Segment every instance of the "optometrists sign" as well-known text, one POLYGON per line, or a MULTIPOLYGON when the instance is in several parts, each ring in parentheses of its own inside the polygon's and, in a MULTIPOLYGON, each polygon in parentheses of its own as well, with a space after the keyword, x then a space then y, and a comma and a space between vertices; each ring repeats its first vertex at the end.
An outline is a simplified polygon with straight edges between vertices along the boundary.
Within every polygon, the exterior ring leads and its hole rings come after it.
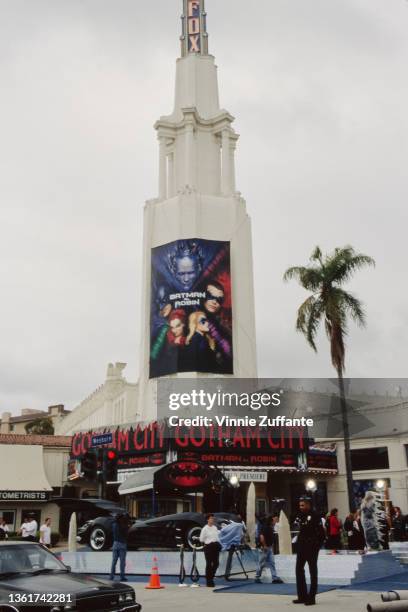
POLYGON ((46 491, 0 491, 0 501, 21 501, 44 502, 50 500, 50 492, 46 491))
POLYGON ((231 280, 230 269, 230 242, 216 241, 192 238, 173 242, 152 249, 151 258, 151 305, 150 328, 150 378, 158 377, 180 372, 202 372, 220 374, 233 374, 231 280))

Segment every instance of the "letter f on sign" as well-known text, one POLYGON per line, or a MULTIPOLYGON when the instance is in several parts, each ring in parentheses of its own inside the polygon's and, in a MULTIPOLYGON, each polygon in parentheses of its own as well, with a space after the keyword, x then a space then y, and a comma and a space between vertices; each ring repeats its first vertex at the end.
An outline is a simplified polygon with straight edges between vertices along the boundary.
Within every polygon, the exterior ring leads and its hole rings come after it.
POLYGON ((188 7, 188 16, 191 17, 195 17, 199 12, 200 8, 200 4, 199 0, 189 0, 188 7))

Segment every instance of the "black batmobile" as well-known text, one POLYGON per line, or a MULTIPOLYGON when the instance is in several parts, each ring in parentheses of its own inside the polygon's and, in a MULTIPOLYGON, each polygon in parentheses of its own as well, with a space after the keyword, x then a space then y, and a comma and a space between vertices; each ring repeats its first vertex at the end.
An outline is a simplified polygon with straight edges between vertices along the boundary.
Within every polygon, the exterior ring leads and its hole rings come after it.
POLYGON ((30 612, 34 610, 88 612, 140 612, 142 606, 136 602, 134 589, 128 585, 117 582, 98 580, 88 576, 72 573, 69 567, 64 564, 40 543, 10 542, 2 542, 0 549, 0 610, 6 612, 30 612))
MULTIPOLYGON (((135 550, 141 548, 167 548, 174 549, 181 545, 190 549, 194 547, 199 551, 202 547, 199 538, 200 531, 206 523, 206 518, 205 514, 190 512, 181 513, 142 520, 135 520, 130 529, 128 535, 128 548, 135 550)), ((78 529, 78 541, 85 544, 89 544, 94 551, 100 551, 108 549, 112 546, 112 524, 115 517, 101 517, 88 521, 78 529)), ((214 513, 216 525, 220 528, 223 523, 242 520, 237 515, 229 513, 214 513)))

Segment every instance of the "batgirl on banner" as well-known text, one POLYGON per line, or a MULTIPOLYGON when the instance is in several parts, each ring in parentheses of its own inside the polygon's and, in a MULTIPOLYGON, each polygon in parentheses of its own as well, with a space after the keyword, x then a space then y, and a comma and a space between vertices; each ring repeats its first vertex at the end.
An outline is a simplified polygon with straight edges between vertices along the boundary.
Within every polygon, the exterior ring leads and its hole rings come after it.
POLYGON ((180 372, 200 372, 220 374, 233 374, 231 281, 230 274, 230 242, 214 241, 199 239, 180 240, 152 249, 151 268, 150 367, 150 378, 158 377, 180 372))

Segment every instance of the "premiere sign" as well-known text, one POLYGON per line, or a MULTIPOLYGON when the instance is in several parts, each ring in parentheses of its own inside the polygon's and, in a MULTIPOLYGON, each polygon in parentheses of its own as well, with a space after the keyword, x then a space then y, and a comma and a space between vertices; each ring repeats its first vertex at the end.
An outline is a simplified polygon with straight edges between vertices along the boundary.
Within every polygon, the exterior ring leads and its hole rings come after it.
POLYGON ((229 480, 233 477, 237 477, 240 482, 267 482, 267 471, 223 471, 224 476, 229 480))

